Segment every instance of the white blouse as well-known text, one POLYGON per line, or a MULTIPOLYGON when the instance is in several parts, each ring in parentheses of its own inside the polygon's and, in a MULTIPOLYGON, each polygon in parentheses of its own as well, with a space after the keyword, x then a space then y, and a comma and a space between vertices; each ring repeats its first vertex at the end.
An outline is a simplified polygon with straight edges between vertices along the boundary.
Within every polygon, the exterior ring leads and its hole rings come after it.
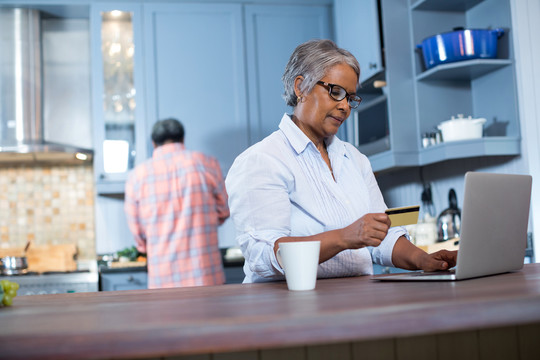
MULTIPOLYGON (((276 239, 289 236, 307 236, 346 227, 367 213, 382 212, 387 208, 385 204, 368 159, 349 143, 341 141, 335 136, 329 139, 327 146, 335 180, 317 148, 285 113, 278 130, 246 150, 236 158, 226 178, 226 183, 232 219, 236 228, 237 240, 245 258, 244 271, 246 275, 243 283, 284 280, 283 270, 277 261, 273 249, 276 239)), ((404 227, 392 227, 380 246, 343 251, 318 266, 318 278, 353 276, 373 273, 373 263, 392 266, 391 257, 393 246, 401 235, 409 236, 404 227)))

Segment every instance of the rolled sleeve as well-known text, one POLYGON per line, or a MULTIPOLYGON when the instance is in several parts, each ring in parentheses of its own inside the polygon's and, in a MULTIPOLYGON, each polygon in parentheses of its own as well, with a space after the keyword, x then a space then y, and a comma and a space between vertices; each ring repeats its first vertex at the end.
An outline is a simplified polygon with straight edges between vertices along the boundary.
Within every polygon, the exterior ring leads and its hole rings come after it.
POLYGON ((249 267, 250 273, 257 274, 257 277, 263 278, 269 281, 272 280, 283 279, 283 270, 277 261, 274 251, 274 247, 275 241, 284 236, 285 234, 273 231, 258 231, 244 234, 238 237, 239 244, 244 254, 246 263, 245 266, 249 267))
POLYGON ((387 266, 394 266, 392 262, 392 252, 395 245, 399 237, 404 236, 409 240, 409 236, 405 228, 401 227, 394 227, 389 229, 388 234, 378 247, 371 248, 371 254, 373 262, 380 265, 387 266))

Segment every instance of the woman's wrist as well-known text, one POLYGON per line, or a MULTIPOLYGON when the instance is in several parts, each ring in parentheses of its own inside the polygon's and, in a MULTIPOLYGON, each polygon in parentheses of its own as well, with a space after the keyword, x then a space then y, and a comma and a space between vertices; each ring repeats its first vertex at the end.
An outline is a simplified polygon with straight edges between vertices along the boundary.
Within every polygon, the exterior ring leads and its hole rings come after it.
POLYGON ((418 270, 423 269, 426 263, 429 259, 429 255, 423 250, 419 248, 413 244, 405 237, 401 236, 397 241, 393 248, 392 255, 392 263, 397 267, 409 270, 418 270))
POLYGON ((417 270, 422 270, 426 268, 426 264, 430 261, 430 257, 428 253, 425 251, 415 246, 417 250, 415 253, 414 260, 415 265, 417 270))
POLYGON ((349 249, 350 247, 346 239, 346 233, 345 229, 337 229, 335 238, 337 239, 334 244, 338 253, 345 250, 349 249))

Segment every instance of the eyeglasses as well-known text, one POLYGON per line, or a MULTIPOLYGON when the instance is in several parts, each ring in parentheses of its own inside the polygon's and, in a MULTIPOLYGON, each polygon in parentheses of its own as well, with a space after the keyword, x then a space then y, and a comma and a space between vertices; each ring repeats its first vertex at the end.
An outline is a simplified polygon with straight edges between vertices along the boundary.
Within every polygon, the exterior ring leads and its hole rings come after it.
POLYGON ((341 101, 345 98, 347 98, 348 103, 350 107, 354 109, 358 107, 362 100, 363 99, 355 94, 348 94, 346 90, 342 87, 338 85, 334 84, 327 83, 322 81, 318 81, 317 84, 328 87, 329 91, 329 94, 331 98, 337 101, 341 101))

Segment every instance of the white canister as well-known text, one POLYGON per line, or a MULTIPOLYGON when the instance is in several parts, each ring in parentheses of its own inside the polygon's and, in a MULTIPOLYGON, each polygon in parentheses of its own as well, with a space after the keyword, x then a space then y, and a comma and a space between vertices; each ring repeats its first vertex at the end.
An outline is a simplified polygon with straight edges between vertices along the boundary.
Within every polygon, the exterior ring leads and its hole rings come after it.
POLYGON ((414 243, 418 246, 425 246, 435 244, 437 241, 438 234, 437 231, 437 225, 436 218, 428 216, 426 218, 420 221, 416 224, 416 228, 414 232, 414 243))
POLYGON ((438 128, 442 133, 442 140, 445 142, 474 139, 482 138, 483 133, 483 125, 487 120, 484 118, 479 118, 473 119, 470 115, 468 118, 464 118, 462 114, 459 114, 457 118, 453 116, 450 120, 444 121, 439 124, 438 128))

